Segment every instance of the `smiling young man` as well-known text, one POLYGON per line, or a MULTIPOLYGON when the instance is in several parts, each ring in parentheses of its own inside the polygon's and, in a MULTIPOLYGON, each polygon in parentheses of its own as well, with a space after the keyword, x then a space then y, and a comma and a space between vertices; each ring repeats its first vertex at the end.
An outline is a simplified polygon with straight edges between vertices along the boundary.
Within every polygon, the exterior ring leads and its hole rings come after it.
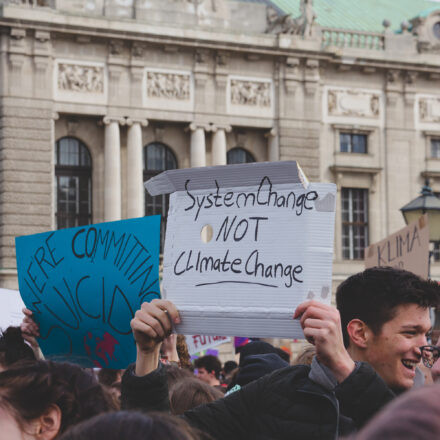
POLYGON ((413 386, 416 375, 416 368, 421 359, 420 347, 427 344, 426 337, 432 328, 428 308, 438 303, 438 287, 436 283, 422 280, 409 272, 387 268, 374 268, 352 276, 339 286, 336 297, 338 309, 340 313, 345 346, 352 359, 369 363, 393 391, 398 393, 413 386))
MULTIPOLYGON (((306 338, 315 345, 316 355, 311 366, 297 366, 284 368, 253 382, 225 398, 186 412, 184 416, 189 423, 206 432, 216 439, 282 439, 286 438, 331 439, 357 430, 398 393, 413 386, 416 374, 415 367, 421 358, 420 346, 426 345, 426 334, 430 331, 429 307, 438 303, 440 288, 437 283, 423 280, 409 272, 390 268, 372 268, 351 277, 341 284, 337 291, 338 309, 315 301, 308 301, 298 306, 293 317, 300 320, 306 338)), ((174 305, 167 300, 156 300, 151 303, 144 303, 131 322, 137 346, 137 364, 128 368, 122 380, 122 407, 154 410, 168 408, 166 377, 162 367, 158 364, 160 343, 172 329, 172 322, 179 323, 180 317, 174 305)))

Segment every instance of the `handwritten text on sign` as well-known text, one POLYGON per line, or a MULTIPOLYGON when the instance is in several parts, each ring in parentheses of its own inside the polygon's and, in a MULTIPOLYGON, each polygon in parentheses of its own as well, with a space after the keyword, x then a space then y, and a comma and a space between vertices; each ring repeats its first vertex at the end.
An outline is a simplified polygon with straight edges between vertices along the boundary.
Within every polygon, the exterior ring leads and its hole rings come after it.
POLYGON ((130 322, 141 303, 159 297, 158 272, 159 237, 160 216, 156 216, 68 229, 16 238, 17 263, 20 292, 27 307, 33 311, 35 319, 39 324, 41 337, 39 342, 45 356, 72 361, 91 367, 125 368, 135 357, 135 347, 131 333, 130 322))
POLYGON ((314 297, 323 301, 330 301, 331 262, 333 250, 333 235, 335 188, 332 184, 310 184, 306 189, 301 183, 273 184, 271 176, 262 174, 253 186, 241 187, 222 186, 221 180, 211 181, 206 189, 194 189, 191 177, 186 179, 183 190, 171 194, 164 259, 164 286, 167 298, 176 303, 184 318, 178 331, 188 334, 200 333, 210 335, 220 334, 268 337, 273 336, 293 336, 291 314, 296 306, 306 298, 314 297), (275 322, 280 313, 289 316, 290 322, 283 330, 276 326, 272 329, 269 323, 275 322))
POLYGON ((371 245, 365 250, 365 264, 366 268, 377 266, 390 266, 410 271, 424 278, 428 276, 429 236, 429 228, 427 216, 426 214, 418 220, 412 223, 381 241, 371 245))
MULTIPOLYGON (((220 188, 216 180, 216 192, 203 195, 194 195, 190 190, 190 179, 186 182, 185 187, 189 200, 188 206, 183 209, 194 213, 194 223, 199 217, 201 209, 207 210, 226 207, 232 212, 257 208, 268 207, 278 209, 289 209, 297 216, 301 216, 305 211, 314 209, 314 202, 318 197, 318 193, 314 190, 302 193, 290 191, 286 195, 272 190, 272 183, 268 177, 264 177, 261 182, 256 192, 240 192, 236 193, 229 191, 224 194, 220 194, 220 188)), ((193 271, 201 273, 212 272, 238 274, 244 273, 252 278, 275 279, 279 278, 283 279, 285 287, 292 287, 294 283, 302 283, 301 275, 304 265, 279 262, 266 264, 262 263, 259 249, 254 249, 245 257, 232 258, 229 254, 231 249, 227 248, 221 258, 203 254, 201 250, 193 255, 193 250, 183 250, 178 256, 174 265, 174 275, 179 276, 186 272, 193 271)), ((215 242, 228 243, 238 243, 243 240, 259 243, 259 234, 272 227, 269 217, 265 215, 244 217, 231 214, 223 217, 222 221, 214 237, 215 242)), ((251 280, 245 281, 236 281, 232 280, 196 284, 197 287, 207 285, 221 283, 240 283, 259 284, 268 287, 279 287, 275 284, 259 283, 251 280)))

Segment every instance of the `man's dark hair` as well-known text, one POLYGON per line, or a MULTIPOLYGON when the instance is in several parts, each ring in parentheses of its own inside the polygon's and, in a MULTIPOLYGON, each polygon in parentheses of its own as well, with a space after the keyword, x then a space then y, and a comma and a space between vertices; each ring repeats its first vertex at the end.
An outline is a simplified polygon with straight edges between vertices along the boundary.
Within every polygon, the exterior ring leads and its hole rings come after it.
POLYGON ((345 347, 348 347, 350 339, 347 330, 348 323, 353 319, 359 319, 369 326, 375 334, 379 333, 383 325, 394 318, 397 306, 405 304, 415 304, 424 308, 438 306, 440 296, 440 287, 438 283, 430 280, 425 280, 410 272, 389 267, 374 267, 352 276, 340 284, 336 292, 336 303, 341 316, 341 321, 345 347))
POLYGON ((195 360, 194 365, 195 363, 195 368, 202 368, 206 369, 207 372, 210 373, 214 370, 215 376, 218 380, 221 369, 221 363, 217 357, 212 355, 206 355, 204 356, 199 358, 195 360))

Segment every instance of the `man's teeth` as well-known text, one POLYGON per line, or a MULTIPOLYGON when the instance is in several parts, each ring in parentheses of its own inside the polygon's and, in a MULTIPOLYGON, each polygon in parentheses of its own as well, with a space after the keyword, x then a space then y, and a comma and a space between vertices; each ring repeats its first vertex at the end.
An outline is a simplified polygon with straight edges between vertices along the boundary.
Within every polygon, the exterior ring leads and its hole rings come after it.
POLYGON ((415 368, 419 362, 418 361, 408 360, 402 360, 403 365, 407 368, 415 368))

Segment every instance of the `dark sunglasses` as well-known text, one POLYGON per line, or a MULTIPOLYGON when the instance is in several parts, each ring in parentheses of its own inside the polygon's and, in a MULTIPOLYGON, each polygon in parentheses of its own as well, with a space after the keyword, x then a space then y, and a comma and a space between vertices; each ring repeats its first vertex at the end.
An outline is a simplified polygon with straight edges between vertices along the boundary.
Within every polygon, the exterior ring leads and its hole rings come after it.
POLYGON ((432 368, 433 366, 437 361, 440 357, 440 347, 435 346, 431 345, 424 345, 426 346, 419 347, 421 352, 423 365, 424 364, 427 368, 432 368))

